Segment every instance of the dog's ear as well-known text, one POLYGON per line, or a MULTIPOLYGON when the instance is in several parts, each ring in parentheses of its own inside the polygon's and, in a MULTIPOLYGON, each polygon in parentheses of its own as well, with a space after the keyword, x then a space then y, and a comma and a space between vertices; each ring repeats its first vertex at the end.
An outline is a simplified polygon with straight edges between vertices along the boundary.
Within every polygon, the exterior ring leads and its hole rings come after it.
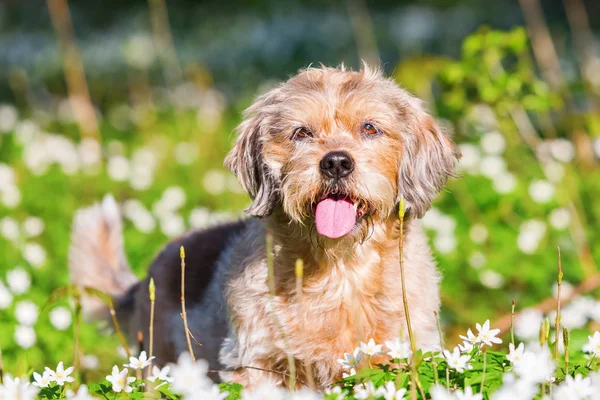
POLYGON ((238 137, 234 146, 225 159, 225 166, 236 175, 243 188, 250 196, 253 202, 246 211, 250 215, 261 218, 270 215, 278 201, 278 189, 275 184, 275 180, 264 160, 262 149, 262 143, 268 133, 266 115, 264 108, 276 102, 277 88, 258 98, 254 104, 245 111, 243 121, 237 128, 238 137))
POLYGON ((403 136, 403 154, 399 174, 399 193, 398 202, 402 196, 407 207, 416 218, 421 218, 430 207, 431 203, 445 184, 448 178, 453 175, 455 162, 460 158, 460 153, 456 147, 434 119, 424 111, 419 101, 412 98, 408 105, 413 110, 407 114, 412 116, 409 128, 410 132, 403 136))

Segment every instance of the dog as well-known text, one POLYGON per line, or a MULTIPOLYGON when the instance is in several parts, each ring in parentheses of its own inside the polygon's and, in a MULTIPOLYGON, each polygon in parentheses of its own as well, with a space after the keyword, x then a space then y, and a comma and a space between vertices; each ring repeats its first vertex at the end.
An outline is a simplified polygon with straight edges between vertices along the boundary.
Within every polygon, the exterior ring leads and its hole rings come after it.
MULTIPOLYGON (((434 119, 425 111, 422 103, 376 69, 365 66, 359 71, 325 67, 305 69, 260 97, 245 111, 234 146, 224 162, 235 175, 251 199, 247 219, 189 233, 167 245, 151 264, 147 278, 139 282, 126 264, 118 205, 109 197, 101 204, 79 211, 74 219, 69 265, 73 284, 94 287, 113 296, 120 321, 131 335, 143 332, 144 346, 148 348, 150 317, 149 278, 153 277, 156 287, 153 352, 159 365, 175 361, 188 347, 181 314, 181 287, 180 246, 186 248, 185 297, 191 344, 196 357, 208 360, 211 370, 222 371, 214 379, 230 380, 251 387, 267 380, 286 386, 292 366, 299 384, 310 382, 323 389, 341 378, 343 371, 338 359, 372 337, 378 343, 396 339, 407 330, 400 276, 400 229, 401 225, 407 301, 417 348, 439 349, 440 341, 435 313, 440 309, 439 283, 441 279, 419 221, 453 172, 459 152, 434 119), (266 237, 272 238, 273 296, 270 290, 266 237), (295 266, 297 259, 304 261, 300 286, 295 266), (399 204, 404 205, 403 222, 399 220, 399 204)), ((107 317, 107 308, 84 295, 83 310, 99 318, 107 317)))

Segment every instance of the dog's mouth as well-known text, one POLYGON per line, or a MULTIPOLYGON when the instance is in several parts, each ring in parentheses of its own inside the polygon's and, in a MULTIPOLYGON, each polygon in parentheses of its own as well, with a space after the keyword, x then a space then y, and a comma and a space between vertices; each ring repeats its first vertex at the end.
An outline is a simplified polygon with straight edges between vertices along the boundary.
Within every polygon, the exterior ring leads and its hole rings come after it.
POLYGON ((342 237, 350 233, 359 222, 368 212, 368 207, 366 203, 354 198, 350 195, 342 193, 325 193, 317 203, 314 208, 315 223, 317 232, 321 235, 334 239, 342 237))

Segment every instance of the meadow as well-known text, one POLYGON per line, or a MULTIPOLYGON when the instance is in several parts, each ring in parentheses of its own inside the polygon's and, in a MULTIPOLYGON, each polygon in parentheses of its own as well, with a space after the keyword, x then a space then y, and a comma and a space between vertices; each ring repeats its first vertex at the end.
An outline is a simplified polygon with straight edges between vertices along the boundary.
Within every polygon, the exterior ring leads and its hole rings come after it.
MULTIPOLYGON (((392 343, 361 343, 353 355, 339 355, 349 374, 326 398, 388 398, 479 399, 540 398, 544 394, 560 398, 599 398, 600 335, 600 303, 598 299, 600 247, 594 243, 600 236, 600 168, 600 82, 591 71, 600 61, 586 53, 573 63, 570 75, 562 72, 561 67, 540 59, 524 27, 502 32, 484 28, 464 40, 460 59, 426 56, 402 60, 393 70, 393 77, 403 86, 425 100, 462 150, 458 177, 450 182, 423 220, 443 276, 440 322, 448 352, 422 355, 405 340, 392 343), (390 365, 370 365, 370 357, 381 352, 390 354, 390 365), (561 297, 560 319, 557 315, 557 297, 561 297), (358 365, 365 367, 356 374, 351 373, 358 365)), ((76 210, 100 201, 107 194, 113 194, 122 212, 128 261, 138 276, 143 276, 150 261, 168 240, 187 231, 242 217, 249 200, 234 177, 221 164, 233 141, 235 127, 252 96, 232 100, 213 86, 208 71, 191 70, 176 86, 155 88, 147 74, 143 50, 131 53, 132 79, 130 101, 95 106, 78 88, 67 97, 53 97, 48 107, 37 108, 15 84, 17 101, 0 105, 0 372, 3 376, 0 398, 33 398, 41 388, 40 398, 86 398, 87 390, 103 398, 180 398, 239 398, 242 388, 232 384, 220 384, 225 396, 203 379, 190 387, 190 376, 206 376, 206 366, 183 357, 170 371, 153 371, 154 381, 142 380, 140 369, 152 369, 132 345, 133 359, 128 359, 125 348, 111 328, 81 321, 73 291, 68 291, 67 257, 71 221, 76 210), (79 395, 68 391, 83 387, 79 395)), ((288 394, 266 387, 241 394, 242 398, 320 398, 324 395, 306 391, 288 394)))

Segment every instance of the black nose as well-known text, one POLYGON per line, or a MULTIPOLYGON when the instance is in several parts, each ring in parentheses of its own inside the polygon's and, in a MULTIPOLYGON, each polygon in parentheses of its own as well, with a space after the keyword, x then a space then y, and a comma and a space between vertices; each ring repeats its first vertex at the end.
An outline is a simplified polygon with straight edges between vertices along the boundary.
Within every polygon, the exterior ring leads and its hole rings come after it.
POLYGON ((354 169, 354 162, 348 153, 341 151, 336 151, 326 154, 325 156, 320 162, 320 168, 324 176, 338 180, 349 175, 354 169))

